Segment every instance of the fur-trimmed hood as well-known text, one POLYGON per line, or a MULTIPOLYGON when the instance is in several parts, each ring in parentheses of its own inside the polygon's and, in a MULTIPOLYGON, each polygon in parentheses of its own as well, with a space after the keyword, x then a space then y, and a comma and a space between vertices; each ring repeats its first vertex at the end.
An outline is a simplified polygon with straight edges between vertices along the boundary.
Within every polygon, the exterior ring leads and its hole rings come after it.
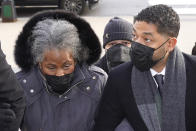
POLYGON ((35 14, 24 26, 22 31, 19 35, 16 41, 16 43, 14 53, 16 63, 21 69, 25 71, 29 71, 34 65, 33 58, 33 56, 31 52, 32 44, 31 42, 28 42, 28 38, 32 35, 32 32, 34 27, 38 22, 48 18, 53 19, 67 20, 67 21, 71 23, 77 28, 79 36, 80 39, 82 44, 89 48, 89 57, 86 62, 89 66, 90 65, 97 61, 99 58, 101 54, 101 45, 98 38, 95 33, 91 27, 88 22, 78 16, 75 15, 71 13, 68 13, 62 10, 49 10, 51 11, 46 10, 48 11, 43 11, 35 14))

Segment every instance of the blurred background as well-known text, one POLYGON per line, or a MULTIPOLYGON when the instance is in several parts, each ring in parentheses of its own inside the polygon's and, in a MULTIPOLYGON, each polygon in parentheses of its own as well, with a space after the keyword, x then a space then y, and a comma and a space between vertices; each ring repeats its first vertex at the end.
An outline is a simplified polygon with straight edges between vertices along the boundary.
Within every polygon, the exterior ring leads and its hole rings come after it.
MULTIPOLYGON (((89 0, 87 0, 83 4, 82 11, 80 16, 87 20, 95 31, 99 38, 102 44, 102 37, 104 28, 109 19, 115 16, 118 16, 127 20, 132 23, 134 16, 142 9, 148 6, 158 4, 166 4, 173 7, 180 16, 181 22, 181 27, 177 45, 184 52, 191 54, 192 47, 193 47, 196 41, 196 0, 103 0, 95 1, 95 4, 91 5, 89 4, 89 0)), ((45 1, 42 5, 33 4, 34 6, 26 4, 18 6, 18 4, 16 7, 17 21, 13 22, 2 22, 2 17, 0 22, 0 37, 1 45, 6 56, 8 63, 13 67, 14 71, 18 71, 20 69, 16 65, 14 61, 13 51, 14 49, 15 41, 23 26, 33 14, 40 11, 61 8, 66 8, 59 5, 47 5, 46 3, 47 0, 42 0, 45 1)), ((67 1, 70 5, 68 6, 75 6, 75 4, 68 2, 72 1, 75 2, 79 0, 60 0, 63 1, 67 1)), ((35 0, 25 0, 28 1, 37 1, 35 0)), ((24 0, 16 0, 19 1, 26 1, 24 0)), ((2 10, 0 15, 2 16, 2 10)), ((53 0, 48 0, 49 2, 53 0)))

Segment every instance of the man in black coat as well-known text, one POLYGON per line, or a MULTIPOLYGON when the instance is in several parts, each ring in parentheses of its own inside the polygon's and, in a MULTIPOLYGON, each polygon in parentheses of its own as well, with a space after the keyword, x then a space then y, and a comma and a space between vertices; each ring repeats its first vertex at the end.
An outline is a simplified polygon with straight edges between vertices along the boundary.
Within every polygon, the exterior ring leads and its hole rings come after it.
POLYGON ((103 39, 103 48, 104 48, 106 52, 105 54, 95 65, 101 68, 107 73, 114 67, 123 63, 126 62, 130 61, 130 57, 129 53, 131 45, 132 37, 133 27, 131 23, 123 19, 118 17, 113 17, 115 18, 110 19, 106 26, 104 30, 103 39))
POLYGON ((25 106, 24 93, 17 80, 14 73, 11 68, 10 65, 7 64, 4 53, 2 51, 0 46, 0 130, 3 131, 18 131, 21 121, 23 117, 24 111, 25 106))
POLYGON ((196 107, 195 103, 196 97, 196 83, 195 79, 196 69, 196 58, 181 52, 176 46, 178 33, 180 28, 180 22, 178 14, 170 7, 166 5, 160 4, 161 5, 156 5, 145 8, 134 17, 134 36, 131 48, 131 62, 126 63, 119 66, 110 72, 108 80, 100 103, 100 107, 95 122, 94 131, 113 131, 122 119, 126 118, 132 127, 134 131, 196 131, 196 107))

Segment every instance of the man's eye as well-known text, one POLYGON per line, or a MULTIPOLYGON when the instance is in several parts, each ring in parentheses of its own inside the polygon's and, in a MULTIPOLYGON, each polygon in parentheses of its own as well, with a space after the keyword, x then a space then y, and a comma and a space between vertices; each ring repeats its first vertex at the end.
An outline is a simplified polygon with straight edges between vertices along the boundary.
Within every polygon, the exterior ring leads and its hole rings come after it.
POLYGON ((145 42, 151 42, 151 40, 147 38, 145 38, 145 42))
POLYGON ((133 41, 136 40, 136 35, 134 33, 132 39, 133 41))
POLYGON ((124 44, 125 45, 129 43, 127 42, 123 42, 120 44, 124 44))
POLYGON ((128 42, 123 42, 121 44, 125 45, 126 46, 127 46, 132 43, 128 42))
POLYGON ((115 45, 115 43, 110 43, 111 46, 115 45))
POLYGON ((133 38, 136 37, 135 33, 134 35, 133 33, 133 38))

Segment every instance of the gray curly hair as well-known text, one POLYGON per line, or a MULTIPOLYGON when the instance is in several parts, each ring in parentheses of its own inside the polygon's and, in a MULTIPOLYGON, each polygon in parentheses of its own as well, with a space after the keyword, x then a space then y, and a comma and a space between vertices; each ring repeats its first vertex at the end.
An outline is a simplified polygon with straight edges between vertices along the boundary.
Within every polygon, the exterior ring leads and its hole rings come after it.
POLYGON ((51 49, 68 49, 72 51, 73 58, 77 61, 80 62, 86 61, 88 58, 89 57, 88 48, 83 46, 80 41, 78 31, 76 27, 68 21, 64 20, 45 19, 45 20, 38 22, 34 28, 33 32, 32 30, 32 35, 30 39, 28 40, 33 40, 32 43, 32 52, 34 59, 34 64, 36 64, 43 61, 44 56, 44 52, 51 49))

